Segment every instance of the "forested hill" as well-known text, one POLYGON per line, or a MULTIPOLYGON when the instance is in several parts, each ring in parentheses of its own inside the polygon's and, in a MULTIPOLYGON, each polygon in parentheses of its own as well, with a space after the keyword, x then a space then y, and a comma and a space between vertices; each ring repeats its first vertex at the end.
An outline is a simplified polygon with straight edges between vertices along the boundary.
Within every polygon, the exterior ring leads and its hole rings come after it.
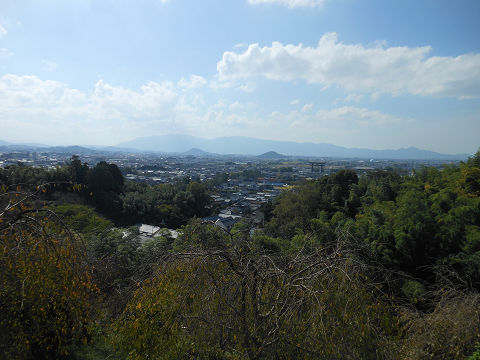
POLYGON ((444 265, 450 266, 468 279, 470 283, 480 290, 480 159, 478 155, 459 167, 447 167, 443 170, 425 167, 411 175, 402 177, 393 172, 376 171, 360 178, 353 172, 344 169, 333 175, 308 183, 294 191, 286 192, 278 198, 273 207, 272 217, 265 230, 267 235, 287 241, 301 234, 310 236, 311 241, 319 245, 332 243, 340 233, 348 233, 350 237, 368 246, 370 256, 387 268, 404 272, 418 279, 434 282, 436 267, 444 265))
POLYGON ((0 184, 4 185, 7 190, 19 185, 25 190, 35 190, 37 186, 44 185, 42 199, 47 203, 55 203, 70 202, 92 206, 101 214, 114 222, 117 226, 128 226, 141 222, 157 225, 163 224, 173 228, 186 224, 189 219, 195 216, 200 217, 209 215, 211 201, 206 184, 201 184, 188 178, 180 179, 174 183, 151 186, 126 180, 117 166, 103 161, 91 168, 81 162, 77 156, 73 156, 70 162, 61 167, 51 170, 15 165, 0 170, 0 184))
POLYGON ((406 177, 391 171, 373 171, 361 177, 348 170, 296 185, 262 207, 267 220, 263 229, 254 231, 248 222, 239 223, 229 232, 196 219, 210 208, 207 184, 185 181, 163 186, 139 185, 125 181, 117 166, 103 162, 90 169, 76 158, 63 167, 48 171, 16 165, 0 170, 0 308, 0 358, 13 359, 330 359, 479 359, 480 351, 480 152, 458 166, 446 166, 441 170, 425 167, 406 177), (147 240, 134 228, 127 228, 139 215, 154 222, 169 221, 169 226, 180 227, 178 238, 167 231, 147 240))

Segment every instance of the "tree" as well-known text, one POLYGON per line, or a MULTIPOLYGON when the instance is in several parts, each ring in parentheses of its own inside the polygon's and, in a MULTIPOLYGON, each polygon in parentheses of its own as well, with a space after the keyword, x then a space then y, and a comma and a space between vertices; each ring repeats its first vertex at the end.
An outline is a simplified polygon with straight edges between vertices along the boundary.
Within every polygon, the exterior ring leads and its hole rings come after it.
POLYGON ((97 164, 88 174, 88 187, 93 201, 98 210, 108 215, 110 218, 117 219, 121 218, 123 205, 122 200, 119 195, 122 192, 124 184, 124 179, 122 174, 115 164, 109 164, 103 161, 97 164))
POLYGON ((82 184, 86 185, 87 181, 87 178, 89 170, 88 166, 86 163, 82 163, 78 156, 77 155, 73 155, 70 161, 67 165, 69 172, 71 181, 77 184, 82 184))
POLYGON ((88 182, 89 188, 92 192, 113 192, 119 194, 123 191, 124 180, 123 176, 121 172, 115 164, 109 164, 104 161, 101 161, 93 168, 89 174, 88 182))
POLYGON ((122 351, 128 351, 130 357, 139 359, 156 358, 170 359, 183 358, 250 359, 312 359, 377 358, 382 351, 389 351, 385 345, 390 335, 390 317, 385 306, 364 283, 365 273, 346 248, 338 247, 333 251, 324 252, 321 247, 309 252, 302 249, 290 255, 270 252, 243 232, 227 234, 227 243, 208 245, 201 240, 210 229, 197 229, 194 247, 186 247, 185 238, 183 250, 172 255, 169 261, 160 264, 155 276, 141 284, 114 327, 117 347, 122 351))
POLYGON ((88 342, 89 338, 89 325, 94 309, 93 304, 97 290, 92 280, 91 270, 85 256, 85 249, 80 239, 70 231, 55 213, 45 208, 36 209, 29 207, 28 201, 44 189, 40 186, 36 193, 23 192, 20 188, 0 194, 0 247, 0 306, 2 313, 0 320, 0 358, 43 359, 56 359, 66 357, 75 346, 88 342))

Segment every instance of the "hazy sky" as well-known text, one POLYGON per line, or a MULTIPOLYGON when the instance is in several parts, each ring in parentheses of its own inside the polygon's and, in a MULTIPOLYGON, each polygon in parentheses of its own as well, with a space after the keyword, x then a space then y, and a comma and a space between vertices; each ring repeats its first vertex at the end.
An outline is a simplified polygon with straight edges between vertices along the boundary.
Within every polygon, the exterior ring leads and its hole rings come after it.
POLYGON ((394 148, 413 146, 446 153, 475 152, 480 144, 480 0, 469 0, 134 0, 0 0, 0 140, 54 144, 113 145, 136 137, 180 133, 209 138, 236 135, 270 139, 332 143, 349 147, 394 148))

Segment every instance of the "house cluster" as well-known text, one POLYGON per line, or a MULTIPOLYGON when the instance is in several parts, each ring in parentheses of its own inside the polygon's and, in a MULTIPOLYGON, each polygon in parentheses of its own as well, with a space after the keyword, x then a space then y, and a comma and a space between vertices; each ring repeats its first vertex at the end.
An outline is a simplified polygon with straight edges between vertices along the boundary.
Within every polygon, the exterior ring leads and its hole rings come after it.
POLYGON ((259 228, 263 227, 264 219, 264 215, 260 208, 262 204, 272 200, 279 195, 282 190, 288 187, 287 183, 283 183, 268 181, 262 177, 255 180, 249 179, 229 179, 226 183, 218 185, 216 191, 216 195, 211 195, 217 208, 221 210, 215 215, 203 218, 204 221, 210 222, 226 230, 230 230, 235 224, 242 219, 249 221, 255 228, 259 228))
POLYGON ((208 158, 189 156, 159 156, 155 159, 151 159, 147 162, 137 159, 137 161, 126 164, 122 162, 115 163, 121 168, 126 170, 125 177, 130 180, 155 184, 170 183, 176 180, 187 177, 201 182, 213 179, 219 173, 240 171, 243 167, 241 163, 228 162, 224 159, 208 158))

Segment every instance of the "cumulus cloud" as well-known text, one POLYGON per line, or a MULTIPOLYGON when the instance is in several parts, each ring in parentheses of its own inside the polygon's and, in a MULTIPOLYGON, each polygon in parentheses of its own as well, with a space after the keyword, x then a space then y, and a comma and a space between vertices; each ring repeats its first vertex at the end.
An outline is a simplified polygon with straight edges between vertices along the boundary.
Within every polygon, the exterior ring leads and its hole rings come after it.
POLYGON ((316 120, 329 123, 334 122, 338 124, 340 122, 366 126, 378 126, 394 124, 410 123, 414 121, 413 119, 399 117, 394 115, 364 108, 348 106, 344 106, 328 110, 320 110, 315 115, 316 120))
POLYGON ((0 48, 0 59, 6 59, 12 56, 14 54, 6 48, 0 48))
POLYGON ((10 107, 21 107, 26 108, 39 106, 39 105, 48 107, 56 104, 61 98, 66 87, 60 82, 49 80, 44 81, 35 76, 19 76, 11 74, 7 74, 0 78, 0 105, 2 109, 10 107))
POLYGON ((251 44, 245 51, 240 53, 229 51, 225 52, 222 58, 217 64, 218 78, 228 81, 258 77, 282 81, 294 81, 300 79, 312 84, 320 84, 325 87, 336 86, 350 93, 366 93, 374 95, 389 94, 396 96, 406 94, 414 95, 465 98, 480 98, 480 54, 464 54, 456 57, 446 56, 429 56, 432 49, 428 46, 418 47, 386 47, 380 44, 368 48, 360 44, 345 44, 338 42, 336 33, 328 33, 322 36, 316 47, 289 44, 285 45, 275 41, 271 46, 262 47, 258 44, 251 44))
POLYGON ((360 102, 363 98, 364 97, 360 94, 358 94, 352 93, 354 94, 349 94, 344 100, 344 102, 360 102))
POLYGON ((102 139, 114 137, 118 134, 131 137, 139 134, 154 123, 158 126, 170 126, 169 121, 174 118, 178 95, 175 86, 169 82, 156 83, 152 81, 145 84, 138 89, 131 89, 111 85, 102 80, 98 81, 90 91, 83 91, 72 88, 61 82, 49 80, 43 80, 36 76, 8 74, 0 77, 0 126, 4 135, 13 138, 20 128, 25 133, 30 132, 32 138, 39 136, 43 133, 37 131, 39 126, 45 130, 45 136, 51 137, 55 134, 54 138, 63 140, 59 134, 63 131, 71 137, 88 133, 84 138, 104 136, 96 141, 105 143, 102 139), (80 123, 85 129, 81 131, 72 131, 80 123), (13 125, 19 122, 23 123, 22 127, 13 125))
POLYGON ((1 38, 7 35, 8 32, 7 31, 0 23, 0 38, 1 38))
POLYGON ((145 85, 141 86, 139 91, 126 88, 113 86, 101 80, 96 83, 93 94, 90 99, 92 105, 97 109, 105 116, 112 113, 118 117, 135 118, 165 117, 171 112, 172 105, 177 95, 172 83, 166 82, 161 84, 156 82, 150 81, 145 85))
POLYGON ((323 140, 339 138, 351 133, 351 142, 364 140, 380 129, 389 129, 390 124, 401 128, 411 120, 365 108, 346 106, 314 111, 312 104, 307 104, 295 110, 284 113, 277 111, 271 112, 252 102, 225 102, 220 99, 215 103, 203 101, 192 101, 199 93, 182 91, 180 87, 171 82, 148 82, 135 89, 112 85, 101 79, 88 90, 75 89, 62 82, 41 79, 37 76, 8 74, 0 77, 0 125, 3 137, 17 141, 21 135, 24 140, 50 143, 54 141, 66 144, 114 144, 140 136, 170 133, 188 133, 206 137, 224 136, 232 134, 259 137, 281 138, 299 141, 320 141, 318 134, 324 136, 323 140))
POLYGON ((400 117, 379 111, 366 108, 348 106, 336 107, 332 109, 321 109, 314 113, 305 111, 305 106, 310 110, 312 104, 306 104, 300 111, 295 110, 285 113, 278 111, 273 111, 267 118, 269 122, 277 127, 284 128, 296 128, 301 130, 305 134, 317 134, 320 128, 341 129, 368 128, 373 129, 384 128, 388 125, 396 125, 413 123, 414 119, 400 117))
POLYGON ((306 104, 303 106, 301 111, 304 112, 308 112, 313 106, 313 104, 309 103, 311 104, 306 104))
POLYGON ((53 71, 57 68, 58 64, 52 61, 46 60, 41 60, 42 64, 44 69, 49 72, 53 71))
POLYGON ((224 78, 220 81, 215 81, 215 80, 210 82, 210 86, 213 90, 220 91, 224 89, 234 89, 239 90, 245 93, 250 93, 254 92, 256 88, 256 84, 253 82, 239 82, 233 79, 230 81, 224 78))
POLYGON ((207 84, 207 80, 201 76, 197 75, 191 75, 189 79, 181 78, 179 82, 178 81, 178 86, 186 90, 197 88, 201 88, 207 84))
MULTIPOLYGON (((232 129, 242 131, 251 131, 255 124, 249 115, 257 106, 252 103, 229 102, 207 103, 201 92, 185 91, 181 83, 149 81, 137 88, 130 88, 114 85, 104 80, 97 81, 90 89, 80 90, 58 81, 45 80, 33 75, 22 75, 8 74, 0 77, 0 119, 1 137, 14 140, 69 144, 115 144, 135 137, 166 133, 188 133, 200 136, 220 136, 231 133, 232 129)), ((187 83, 203 82, 198 78, 192 77, 187 83)))
POLYGON ((229 106, 229 110, 231 111, 235 111, 242 110, 244 107, 245 106, 237 101, 236 101, 230 105, 229 106))
POLYGON ((265 4, 280 5, 285 6, 291 8, 308 7, 309 8, 320 7, 324 5, 325 0, 248 0, 249 3, 255 5, 265 4))
POLYGON ((61 82, 50 80, 42 80, 36 76, 7 74, 0 78, 0 106, 2 110, 8 108, 16 108, 20 111, 39 111, 43 113, 51 112, 52 117, 57 115, 59 108, 70 112, 97 118, 157 117, 165 113, 168 106, 178 97, 172 84, 167 82, 161 84, 151 81, 136 90, 113 86, 101 80, 96 83, 92 91, 86 92, 71 88, 61 82))
POLYGON ((372 148, 374 142, 380 148, 397 147, 402 145, 406 138, 405 132, 410 136, 412 127, 416 125, 416 121, 411 118, 400 117, 380 111, 361 107, 342 106, 329 109, 325 108, 314 112, 303 112, 299 109, 286 112, 274 111, 265 116, 258 116, 261 120, 257 129, 257 133, 268 134, 269 138, 276 139, 332 143, 349 147, 365 147, 372 148), (397 134, 402 133, 402 136, 395 136, 393 140, 391 136, 392 130, 397 134))

